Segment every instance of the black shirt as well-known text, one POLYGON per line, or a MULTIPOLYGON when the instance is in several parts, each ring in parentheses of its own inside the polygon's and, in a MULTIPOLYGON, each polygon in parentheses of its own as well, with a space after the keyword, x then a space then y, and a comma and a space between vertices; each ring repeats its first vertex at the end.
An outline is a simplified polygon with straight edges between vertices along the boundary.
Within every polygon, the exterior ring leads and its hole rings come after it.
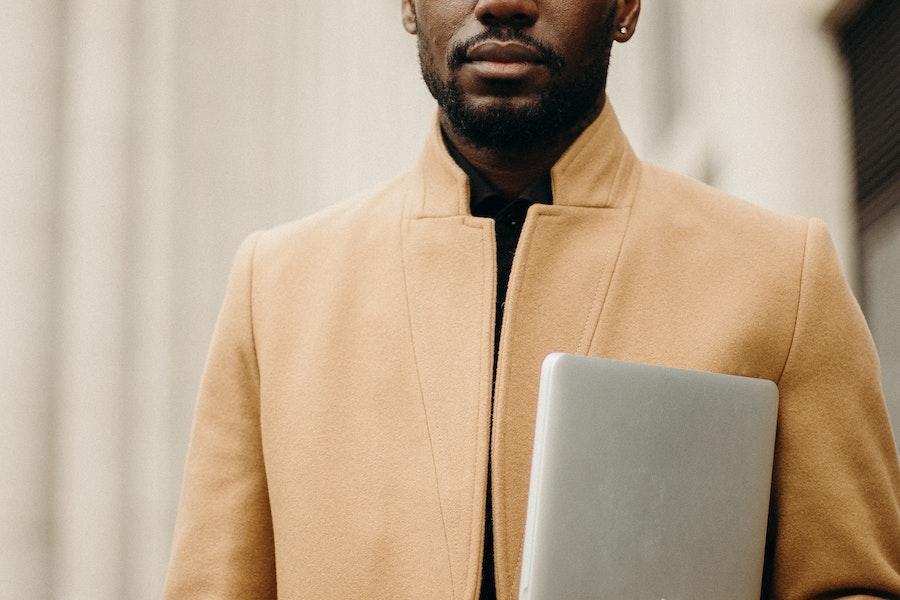
MULTIPOLYGON (((445 142, 451 156, 469 177, 470 193, 470 209, 473 216, 492 218, 495 222, 495 233, 497 257, 496 301, 493 374, 494 385, 496 381, 498 353, 506 293, 516 248, 528 208, 536 203, 552 204, 551 174, 546 173, 542 178, 513 200, 506 200, 458 151, 445 137, 445 142)), ((494 600, 496 596, 494 570, 491 507, 490 463, 489 461, 486 506, 485 531, 481 590, 479 598, 483 600, 494 600)))

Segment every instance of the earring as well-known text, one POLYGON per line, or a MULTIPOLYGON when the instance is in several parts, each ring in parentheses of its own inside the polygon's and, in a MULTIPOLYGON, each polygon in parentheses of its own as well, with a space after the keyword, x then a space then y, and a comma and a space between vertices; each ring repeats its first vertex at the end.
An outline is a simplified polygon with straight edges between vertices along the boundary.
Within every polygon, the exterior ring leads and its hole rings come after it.
POLYGON ((619 31, 622 35, 626 35, 628 32, 628 28, 625 26, 621 26, 619 30, 619 31))

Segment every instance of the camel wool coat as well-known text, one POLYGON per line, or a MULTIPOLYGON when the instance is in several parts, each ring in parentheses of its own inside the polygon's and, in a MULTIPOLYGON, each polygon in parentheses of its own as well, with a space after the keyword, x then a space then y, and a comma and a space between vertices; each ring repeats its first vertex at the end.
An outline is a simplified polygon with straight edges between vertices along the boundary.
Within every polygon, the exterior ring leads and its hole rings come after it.
POLYGON ((364 599, 473 600, 479 590, 489 452, 497 593, 504 600, 517 596, 539 373, 542 358, 554 351, 763 378, 778 382, 780 403, 763 597, 791 599, 865 595, 900 598, 900 485, 897 456, 879 383, 878 359, 862 314, 841 272, 830 237, 820 221, 776 215, 636 159, 608 102, 603 111, 551 170, 554 205, 535 204, 528 212, 513 265, 501 335, 495 399, 491 405, 496 263, 493 221, 470 216, 468 179, 447 153, 436 125, 416 167, 378 192, 248 238, 237 253, 200 390, 165 595, 169 599, 364 599))

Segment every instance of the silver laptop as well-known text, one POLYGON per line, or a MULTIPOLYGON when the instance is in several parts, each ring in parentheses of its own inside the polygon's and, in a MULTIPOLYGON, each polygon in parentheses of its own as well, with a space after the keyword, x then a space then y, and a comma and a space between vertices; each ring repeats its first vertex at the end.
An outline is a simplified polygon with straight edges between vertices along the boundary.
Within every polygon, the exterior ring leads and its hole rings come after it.
POLYGON ((772 381, 620 362, 554 352, 544 360, 541 377, 520 586, 520 600, 591 599, 703 600, 707 599, 758 600, 760 593, 778 402, 778 389, 772 381))

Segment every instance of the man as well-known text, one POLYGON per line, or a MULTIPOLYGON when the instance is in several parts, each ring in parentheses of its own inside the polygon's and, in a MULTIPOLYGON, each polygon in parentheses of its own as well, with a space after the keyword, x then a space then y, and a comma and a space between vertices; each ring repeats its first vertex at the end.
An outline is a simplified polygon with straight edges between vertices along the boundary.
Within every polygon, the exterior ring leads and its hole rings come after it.
POLYGON ((552 350, 771 379, 779 384, 781 399, 763 596, 772 598, 897 597, 900 593, 900 476, 879 382, 877 360, 864 320, 841 274, 829 236, 820 222, 777 216, 635 159, 604 93, 610 47, 634 35, 640 0, 403 0, 403 23, 418 39, 423 77, 440 106, 438 121, 417 167, 372 196, 342 204, 293 224, 250 236, 237 255, 202 384, 166 592, 167 598, 514 598, 517 592, 540 361, 552 350))

